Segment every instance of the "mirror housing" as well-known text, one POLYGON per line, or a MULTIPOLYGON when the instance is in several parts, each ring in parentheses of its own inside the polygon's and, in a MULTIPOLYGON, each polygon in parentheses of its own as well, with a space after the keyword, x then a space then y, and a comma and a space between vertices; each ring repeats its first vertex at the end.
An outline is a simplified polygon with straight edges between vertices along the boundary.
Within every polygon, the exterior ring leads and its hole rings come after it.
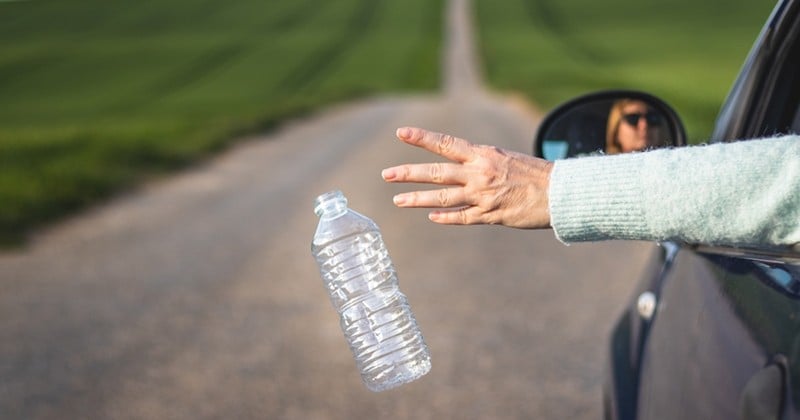
POLYGON ((628 90, 608 90, 583 95, 562 104, 557 107, 546 116, 540 125, 534 138, 533 151, 535 156, 549 160, 553 160, 595 154, 611 154, 655 148, 682 146, 686 144, 686 136, 683 124, 675 111, 664 101, 654 96, 643 92, 628 90), (624 140, 622 136, 628 136, 631 130, 641 130, 637 140, 624 140), (640 144, 636 147, 630 144, 640 144), (627 124, 626 128, 620 127, 627 124))

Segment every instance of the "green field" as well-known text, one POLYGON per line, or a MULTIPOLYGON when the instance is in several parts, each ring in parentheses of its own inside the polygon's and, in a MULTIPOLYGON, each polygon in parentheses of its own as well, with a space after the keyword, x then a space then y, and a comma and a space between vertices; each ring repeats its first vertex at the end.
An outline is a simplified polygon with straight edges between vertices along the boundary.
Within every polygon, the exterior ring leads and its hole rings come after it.
POLYGON ((500 91, 520 91, 546 109, 576 95, 598 89, 629 88, 651 92, 673 105, 686 123, 690 139, 700 142, 709 136, 716 115, 748 52, 775 4, 775 0, 674 0, 659 2, 623 0, 475 0, 475 12, 478 21, 480 46, 489 83, 500 91))
POLYGON ((356 96, 391 91, 430 91, 438 87, 442 0, 381 1, 377 0, 220 1, 196 0, 78 0, 72 1, 36 0, 20 2, 0 2, 0 243, 17 243, 30 228, 82 207, 134 183, 188 163, 217 150, 241 134, 266 129, 282 119, 356 96))

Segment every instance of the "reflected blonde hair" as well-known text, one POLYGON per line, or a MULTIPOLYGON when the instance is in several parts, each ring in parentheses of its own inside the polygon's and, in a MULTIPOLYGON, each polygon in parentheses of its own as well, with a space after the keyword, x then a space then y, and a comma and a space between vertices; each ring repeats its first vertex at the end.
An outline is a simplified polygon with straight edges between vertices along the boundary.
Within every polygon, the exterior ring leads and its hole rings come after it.
POLYGON ((617 140, 617 135, 619 127, 623 114, 623 109, 631 103, 642 102, 641 100, 635 99, 621 99, 614 102, 609 112, 606 135, 605 154, 618 154, 623 152, 617 140))

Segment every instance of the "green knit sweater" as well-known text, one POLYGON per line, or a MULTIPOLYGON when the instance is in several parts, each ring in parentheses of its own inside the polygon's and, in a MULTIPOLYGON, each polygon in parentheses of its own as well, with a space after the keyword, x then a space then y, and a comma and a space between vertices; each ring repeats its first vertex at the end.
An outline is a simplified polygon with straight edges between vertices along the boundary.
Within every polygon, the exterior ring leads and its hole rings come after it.
POLYGON ((622 239, 655 241, 672 240, 693 243, 754 247, 763 246, 792 246, 800 243, 800 135, 790 135, 781 137, 608 156, 588 157, 556 161, 551 175, 549 195, 551 222, 557 237, 564 242, 622 239))

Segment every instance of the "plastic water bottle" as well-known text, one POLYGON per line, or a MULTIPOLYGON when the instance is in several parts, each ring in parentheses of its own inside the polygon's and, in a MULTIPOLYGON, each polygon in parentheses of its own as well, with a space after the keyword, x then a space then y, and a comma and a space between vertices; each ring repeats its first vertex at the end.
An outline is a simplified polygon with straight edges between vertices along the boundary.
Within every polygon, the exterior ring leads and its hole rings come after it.
POLYGON ((406 297, 399 289, 396 272, 386 249, 378 227, 371 219, 348 208, 346 199, 341 191, 336 190, 321 195, 316 199, 314 211, 320 219, 312 244, 312 252, 318 263, 323 282, 326 287, 333 305, 339 313, 341 327, 352 351, 363 381, 367 388, 375 392, 384 391, 415 380, 426 374, 431 368, 430 355, 406 297))

